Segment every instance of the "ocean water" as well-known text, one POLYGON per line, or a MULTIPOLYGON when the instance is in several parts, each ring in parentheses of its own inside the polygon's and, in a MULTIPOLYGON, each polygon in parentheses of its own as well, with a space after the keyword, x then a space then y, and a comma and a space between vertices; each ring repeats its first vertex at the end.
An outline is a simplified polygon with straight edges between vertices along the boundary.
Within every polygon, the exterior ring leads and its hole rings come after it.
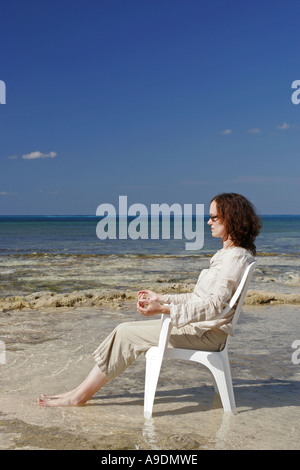
MULTIPOLYGON (((210 258, 221 246, 220 240, 212 238, 206 217, 204 223, 204 242, 201 250, 191 251, 185 249, 187 238, 177 239, 141 239, 133 240, 128 237, 126 240, 112 239, 101 240, 97 237, 96 230, 99 218, 91 216, 0 216, 0 297, 23 295, 39 292, 67 293, 91 289, 118 290, 137 290, 154 285, 162 285, 167 286, 176 283, 191 285, 195 283, 201 270, 208 267, 210 258)), ((299 270, 300 252, 300 216, 263 216, 263 229, 257 240, 257 265, 253 281, 253 287, 258 290, 275 291, 290 294, 299 294, 300 280, 299 270)))
POLYGON ((221 246, 220 241, 211 237, 209 227, 205 226, 203 249, 195 252, 185 250, 185 240, 99 240, 96 235, 97 218, 90 217, 0 217, 0 339, 6 348, 6 364, 1 364, 0 414, 1 418, 0 449, 119 449, 183 449, 299 449, 299 364, 292 363, 292 343, 299 338, 299 321, 300 285, 299 272, 300 250, 299 241, 300 217, 264 217, 262 234, 257 239, 257 262, 251 286, 261 306, 246 305, 235 336, 230 343, 231 364, 238 414, 233 416, 224 415, 220 399, 214 392, 210 374, 203 368, 180 364, 180 375, 176 360, 162 368, 154 409, 154 419, 143 420, 144 359, 140 357, 131 368, 96 394, 86 406, 77 408, 41 408, 36 406, 36 399, 43 392, 50 394, 63 392, 78 385, 94 364, 91 354, 116 325, 123 321, 141 320, 132 301, 122 302, 122 294, 147 287, 162 291, 192 289, 201 269, 207 268, 211 257, 221 246), (273 305, 274 293, 279 297, 280 304, 273 305), (274 439, 274 428, 279 431, 274 439), (119 297, 112 294, 119 291, 119 297))

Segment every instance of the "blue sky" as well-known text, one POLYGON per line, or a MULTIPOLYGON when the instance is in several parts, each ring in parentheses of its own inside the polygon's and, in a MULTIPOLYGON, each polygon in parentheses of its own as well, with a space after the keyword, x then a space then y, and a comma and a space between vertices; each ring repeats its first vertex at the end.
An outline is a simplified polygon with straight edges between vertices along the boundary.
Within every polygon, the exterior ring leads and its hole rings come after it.
POLYGON ((128 195, 128 204, 141 203, 150 207, 150 203, 204 203, 207 213, 209 200, 218 193, 230 191, 241 192, 253 202, 261 214, 300 214, 299 184, 300 180, 299 136, 300 124, 300 106, 292 103, 292 82, 300 79, 299 59, 300 25, 299 21, 300 5, 298 0, 242 0, 50 0, 11 0, 1 4, 0 55, 0 79, 6 83, 6 104, 0 105, 0 214, 95 214, 98 204, 111 203, 117 207, 119 195, 128 195))

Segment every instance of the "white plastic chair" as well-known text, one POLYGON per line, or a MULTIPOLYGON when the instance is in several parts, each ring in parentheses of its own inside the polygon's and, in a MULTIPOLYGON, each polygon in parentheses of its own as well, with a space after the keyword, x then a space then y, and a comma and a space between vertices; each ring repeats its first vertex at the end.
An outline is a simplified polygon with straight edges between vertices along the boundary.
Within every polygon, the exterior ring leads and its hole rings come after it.
MULTIPOLYGON (((224 349, 219 352, 211 352, 199 350, 184 349, 167 347, 172 327, 170 316, 162 314, 162 325, 158 345, 157 347, 151 347, 146 354, 146 369, 145 380, 144 403, 144 418, 151 418, 155 395, 162 362, 164 358, 189 360, 200 363, 207 367, 213 375, 215 391, 219 393, 223 407, 224 412, 233 412, 236 408, 231 375, 227 348, 228 342, 228 336, 224 349)), ((256 262, 254 260, 247 268, 237 289, 228 305, 221 313, 218 318, 225 316, 237 303, 235 313, 231 323, 234 331, 241 311, 251 278, 254 266, 256 262)))

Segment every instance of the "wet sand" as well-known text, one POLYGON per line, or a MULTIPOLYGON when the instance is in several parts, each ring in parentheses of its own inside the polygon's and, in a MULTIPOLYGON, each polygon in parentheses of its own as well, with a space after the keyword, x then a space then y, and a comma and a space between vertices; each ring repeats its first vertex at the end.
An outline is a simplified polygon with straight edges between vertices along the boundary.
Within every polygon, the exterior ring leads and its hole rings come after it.
POLYGON ((164 362, 159 382, 152 419, 146 421, 143 416, 143 398, 145 359, 141 356, 123 375, 107 385, 84 406, 76 408, 46 408, 37 406, 36 401, 41 392, 49 394, 66 391, 77 385, 94 365, 91 353, 111 330, 121 321, 138 320, 145 321, 136 312, 135 303, 129 300, 110 308, 106 306, 95 307, 28 309, 3 311, 0 316, 1 339, 6 344, 6 364, 0 364, 1 379, 0 400, 0 449, 60 449, 64 450, 97 449, 123 450, 128 449, 180 450, 243 449, 300 449, 300 364, 292 364, 292 346, 293 340, 300 340, 299 317, 299 305, 280 304, 260 306, 246 305, 235 335, 230 341, 229 347, 237 410, 235 415, 224 414, 219 397, 214 394, 210 373, 203 367, 189 363, 169 361, 164 362))

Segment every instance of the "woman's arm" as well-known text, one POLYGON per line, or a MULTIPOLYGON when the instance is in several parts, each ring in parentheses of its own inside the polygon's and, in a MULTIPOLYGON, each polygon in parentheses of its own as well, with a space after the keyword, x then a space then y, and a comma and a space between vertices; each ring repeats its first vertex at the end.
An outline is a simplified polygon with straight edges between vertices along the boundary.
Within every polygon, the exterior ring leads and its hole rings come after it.
POLYGON ((246 268, 253 258, 231 249, 224 253, 221 267, 211 272, 208 285, 205 279, 196 286, 193 298, 186 303, 174 304, 170 304, 170 313, 172 324, 179 328, 187 324, 215 320, 221 313, 223 309, 229 302, 237 287, 246 268))

